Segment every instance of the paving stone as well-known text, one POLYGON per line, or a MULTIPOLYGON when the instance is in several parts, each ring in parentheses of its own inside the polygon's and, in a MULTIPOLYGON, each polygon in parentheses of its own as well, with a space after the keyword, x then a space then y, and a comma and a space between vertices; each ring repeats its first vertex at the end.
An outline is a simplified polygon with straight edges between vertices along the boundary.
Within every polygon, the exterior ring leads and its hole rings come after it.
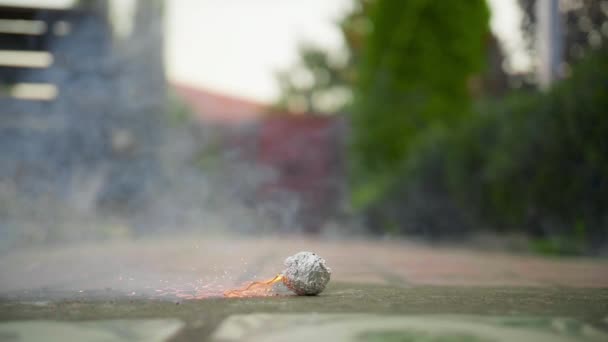
POLYGON ((283 259, 300 251, 312 251, 322 256, 332 270, 332 282, 365 283, 406 287, 426 285, 455 286, 493 286, 542 287, 551 286, 589 288, 608 288, 608 261, 604 259, 578 258, 548 258, 530 255, 512 255, 507 253, 478 251, 444 247, 440 248, 403 241, 336 240, 328 241, 298 237, 243 239, 195 236, 187 238, 169 238, 162 240, 122 241, 57 248, 41 248, 33 250, 24 250, 5 255, 0 260, 0 296, 10 292, 34 291, 45 288, 69 291, 111 289, 128 293, 135 291, 139 294, 147 288, 151 294, 157 287, 198 281, 236 287, 246 281, 272 278, 284 268, 283 259))
POLYGON ((225 319, 212 335, 212 340, 217 342, 256 341, 272 342, 277 341, 307 342, 312 341, 418 341, 431 342, 435 341, 450 342, 504 341, 565 342, 583 341, 598 342, 608 340, 608 335, 586 324, 567 318, 519 317, 490 317, 459 315, 435 315, 401 316, 361 314, 275 314, 258 313, 243 315, 234 315, 225 319))
POLYGON ((17 321, 0 323, 0 341, 22 342, 35 341, 59 342, 70 341, 147 341, 165 341, 176 335, 184 325, 182 321, 174 319, 163 320, 157 319, 153 320, 109 320, 74 322, 44 321, 17 321))

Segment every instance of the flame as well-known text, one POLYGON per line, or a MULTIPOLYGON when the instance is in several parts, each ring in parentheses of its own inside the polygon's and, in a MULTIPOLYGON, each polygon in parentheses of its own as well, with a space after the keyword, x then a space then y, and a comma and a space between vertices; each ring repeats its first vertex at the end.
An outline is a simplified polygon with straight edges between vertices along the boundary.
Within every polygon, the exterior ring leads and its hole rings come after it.
POLYGON ((272 295, 273 285, 279 282, 283 281, 284 276, 281 273, 273 278, 265 281, 252 282, 240 289, 229 290, 224 292, 224 297, 231 298, 259 297, 264 296, 268 296, 272 295))
POLYGON ((236 298, 259 297, 272 296, 274 293, 273 285, 284 280, 284 276, 280 274, 269 280, 250 282, 239 289, 226 290, 222 284, 212 283, 205 283, 201 280, 191 283, 187 283, 180 286, 169 286, 156 290, 156 296, 168 298, 175 297, 186 300, 191 300, 213 298, 223 297, 228 298, 236 298))

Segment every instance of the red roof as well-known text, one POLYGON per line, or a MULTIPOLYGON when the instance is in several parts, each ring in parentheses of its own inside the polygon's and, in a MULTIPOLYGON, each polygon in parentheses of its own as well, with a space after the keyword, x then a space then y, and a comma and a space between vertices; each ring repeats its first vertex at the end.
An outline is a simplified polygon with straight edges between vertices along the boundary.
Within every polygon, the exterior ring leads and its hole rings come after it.
POLYGON ((260 119, 267 110, 268 106, 257 102, 218 93, 208 90, 182 84, 172 84, 175 91, 195 110, 197 115, 202 121, 229 124, 234 124, 254 121, 260 119))

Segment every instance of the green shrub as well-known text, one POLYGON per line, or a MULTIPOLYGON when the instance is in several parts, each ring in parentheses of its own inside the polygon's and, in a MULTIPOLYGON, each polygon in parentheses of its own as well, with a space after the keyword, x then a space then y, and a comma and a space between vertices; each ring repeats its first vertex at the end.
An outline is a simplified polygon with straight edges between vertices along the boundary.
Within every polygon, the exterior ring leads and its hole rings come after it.
POLYGON ((485 1, 378 0, 370 2, 370 21, 372 29, 365 34, 362 54, 355 89, 355 98, 351 119, 352 135, 350 160, 353 185, 353 200, 356 207, 366 207, 384 196, 399 178, 398 171, 403 168, 413 149, 429 130, 440 130, 446 127, 451 127, 470 114, 471 100, 467 84, 471 76, 483 67, 484 41, 488 33, 488 10, 485 1))
POLYGON ((430 230, 431 235, 445 236, 458 232, 487 228, 504 231, 524 231, 534 237, 533 250, 551 254, 575 254, 607 244, 608 228, 608 57, 606 51, 601 51, 576 68, 572 77, 559 83, 548 93, 514 93, 502 100, 487 102, 479 107, 476 114, 461 123, 458 129, 426 131, 425 138, 412 152, 404 168, 400 169, 400 185, 371 207, 377 223, 388 218, 400 223, 400 232, 417 232, 430 230), (430 207, 422 223, 427 227, 418 227, 409 220, 414 209, 420 216, 421 209, 411 205, 414 196, 424 199, 430 207), (438 203, 444 203, 441 208, 435 208, 438 203))

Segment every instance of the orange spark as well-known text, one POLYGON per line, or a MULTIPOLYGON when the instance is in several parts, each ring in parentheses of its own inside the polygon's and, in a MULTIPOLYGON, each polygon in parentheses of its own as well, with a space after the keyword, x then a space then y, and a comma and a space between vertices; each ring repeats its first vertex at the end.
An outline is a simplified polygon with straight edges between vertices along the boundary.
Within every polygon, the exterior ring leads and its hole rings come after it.
POLYGON ((284 276, 280 274, 269 280, 265 281, 252 282, 247 285, 241 289, 229 290, 224 292, 224 297, 231 298, 258 297, 271 295, 273 289, 273 285, 283 280, 284 276))

